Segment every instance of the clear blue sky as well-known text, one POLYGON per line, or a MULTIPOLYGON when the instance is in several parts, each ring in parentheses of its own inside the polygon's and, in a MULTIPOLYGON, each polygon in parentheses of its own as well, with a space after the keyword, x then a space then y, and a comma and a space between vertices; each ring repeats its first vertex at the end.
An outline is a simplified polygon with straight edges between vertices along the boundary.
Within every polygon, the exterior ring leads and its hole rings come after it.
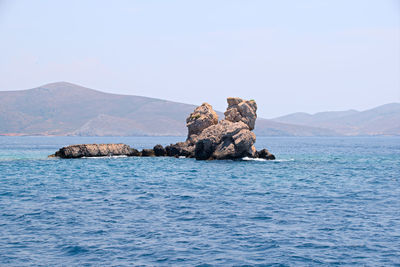
POLYGON ((259 107, 259 116, 268 118, 298 111, 313 112, 329 110, 364 109, 391 102, 400 102, 400 0, 378 0, 256 1, 248 0, 234 1, 154 1, 150 0, 130 1, 50 0, 46 1, 0 0, 0 90, 14 90, 31 88, 55 81, 67 81, 107 92, 140 95, 196 104, 206 101, 219 110, 225 110, 227 96, 237 96, 256 100, 259 107))

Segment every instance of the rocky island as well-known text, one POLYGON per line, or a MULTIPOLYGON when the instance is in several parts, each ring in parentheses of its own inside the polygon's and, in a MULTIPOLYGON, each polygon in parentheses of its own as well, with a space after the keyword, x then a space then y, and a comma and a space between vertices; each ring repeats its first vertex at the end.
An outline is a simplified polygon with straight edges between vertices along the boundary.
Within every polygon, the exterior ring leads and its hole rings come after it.
POLYGON ((48 157, 71 158, 113 156, 140 156, 144 157, 155 156, 186 157, 201 160, 205 160, 240 159, 246 157, 272 160, 276 157, 266 149, 258 151, 253 147, 256 140, 256 136, 252 131, 255 127, 257 106, 255 100, 244 100, 240 98, 227 98, 228 107, 224 114, 226 119, 219 121, 217 113, 213 109, 208 103, 204 103, 193 111, 186 120, 188 131, 188 135, 185 142, 180 142, 166 146, 165 148, 161 145, 157 145, 152 149, 145 149, 139 151, 124 144, 89 144, 73 145, 62 148, 48 157))

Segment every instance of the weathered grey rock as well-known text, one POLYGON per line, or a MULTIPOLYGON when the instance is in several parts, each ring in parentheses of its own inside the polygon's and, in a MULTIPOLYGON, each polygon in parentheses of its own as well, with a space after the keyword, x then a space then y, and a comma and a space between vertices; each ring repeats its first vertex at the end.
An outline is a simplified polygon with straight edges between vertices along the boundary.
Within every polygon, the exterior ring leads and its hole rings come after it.
POLYGON ((178 157, 182 156, 187 157, 194 157, 194 152, 195 146, 189 142, 187 141, 185 142, 179 142, 175 144, 172 144, 166 147, 167 156, 174 157, 178 157))
POLYGON ((238 157, 248 156, 253 157, 255 156, 255 151, 254 144, 256 141, 256 137, 254 133, 246 129, 244 129, 232 137, 235 148, 235 151, 238 157))
POLYGON ((181 156, 183 156, 189 158, 193 158, 194 156, 195 145, 194 144, 190 144, 186 143, 185 145, 181 147, 180 157, 181 156))
POLYGON ((144 157, 154 157, 155 155, 155 153, 153 149, 143 149, 141 152, 141 156, 144 157))
POLYGON ((135 152, 127 145, 123 144, 82 144, 78 145, 73 145, 61 148, 55 154, 56 157, 65 158, 73 158, 90 157, 113 156, 126 155, 130 155, 135 152))
POLYGON ((211 142, 213 141, 209 139, 202 139, 197 142, 195 146, 195 158, 198 160, 207 160, 212 159, 212 155, 215 149, 215 143, 211 142))
POLYGON ((166 150, 162 145, 158 144, 159 145, 154 146, 153 150, 156 157, 157 156, 166 156, 167 154, 166 150))
POLYGON ((203 104, 195 109, 189 116, 186 120, 187 125, 188 129, 188 137, 189 139, 191 135, 199 135, 203 130, 212 125, 214 125, 218 123, 218 116, 214 110, 213 110, 212 106, 207 103, 203 103, 203 104))
POLYGON ((186 152, 197 159, 203 160, 210 159, 236 159, 244 157, 257 157, 257 152, 254 145, 256 139, 255 135, 251 131, 255 126, 257 106, 254 100, 249 101, 238 98, 227 98, 228 107, 225 113, 225 120, 218 122, 218 118, 211 106, 206 103, 196 109, 187 119, 188 135, 186 142, 178 143, 167 147, 167 154, 173 156, 181 156, 186 152))
POLYGON ((187 145, 192 146, 192 145, 194 146, 198 140, 198 135, 192 134, 190 137, 189 136, 185 142, 187 145))
POLYGON ((195 155, 196 159, 235 159, 247 156, 254 156, 254 151, 252 148, 256 139, 254 133, 251 132, 246 124, 240 121, 235 123, 226 120, 222 120, 216 125, 211 126, 205 129, 198 137, 195 147, 195 155))
POLYGON ((228 106, 227 110, 224 114, 225 116, 225 120, 227 120, 233 122, 237 122, 241 121, 245 123, 249 128, 252 131, 255 127, 255 122, 257 117, 256 113, 257 109, 256 101, 252 100, 249 101, 238 98, 227 98, 228 106))
POLYGON ((257 152, 257 156, 260 158, 263 158, 269 160, 275 160, 275 156, 272 154, 266 149, 263 149, 257 152))

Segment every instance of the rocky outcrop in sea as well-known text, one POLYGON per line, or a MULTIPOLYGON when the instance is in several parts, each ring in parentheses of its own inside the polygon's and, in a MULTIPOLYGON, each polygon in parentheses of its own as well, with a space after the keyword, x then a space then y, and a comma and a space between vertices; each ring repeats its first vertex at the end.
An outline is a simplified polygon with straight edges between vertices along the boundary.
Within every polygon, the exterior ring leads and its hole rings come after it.
POLYGON ((159 156, 182 157, 195 158, 199 160, 205 160, 240 159, 244 157, 255 158, 262 158, 270 160, 275 159, 275 156, 266 149, 257 151, 254 146, 256 139, 256 135, 251 131, 255 128, 257 105, 254 100, 244 100, 240 98, 227 98, 228 107, 224 114, 225 118, 219 121, 217 113, 213 109, 208 103, 204 103, 193 111, 186 120, 188 131, 187 141, 169 145, 164 148, 162 145, 157 145, 152 149, 144 149, 139 151, 124 144, 87 144, 67 146, 62 148, 55 153, 52 157, 69 158, 93 157, 106 156, 135 156, 150 157, 159 156))
POLYGON ((118 156, 139 156, 141 153, 125 144, 81 144, 79 145, 73 145, 61 148, 55 154, 50 156, 65 158, 72 158, 93 157, 118 156))

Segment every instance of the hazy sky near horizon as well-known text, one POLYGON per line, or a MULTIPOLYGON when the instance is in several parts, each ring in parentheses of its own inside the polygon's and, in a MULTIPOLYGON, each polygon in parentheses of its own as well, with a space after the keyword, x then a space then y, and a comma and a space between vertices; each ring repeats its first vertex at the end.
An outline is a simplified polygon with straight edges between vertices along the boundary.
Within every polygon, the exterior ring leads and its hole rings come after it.
POLYGON ((65 81, 108 92, 147 96, 194 104, 208 102, 219 110, 226 110, 226 97, 235 96, 257 100, 259 116, 269 118, 293 112, 302 111, 311 113, 328 110, 365 109, 391 102, 400 102, 400 0, 340 0, 226 1, 116 1, 0 0, 0 90, 14 90, 34 88, 50 82, 65 81))

